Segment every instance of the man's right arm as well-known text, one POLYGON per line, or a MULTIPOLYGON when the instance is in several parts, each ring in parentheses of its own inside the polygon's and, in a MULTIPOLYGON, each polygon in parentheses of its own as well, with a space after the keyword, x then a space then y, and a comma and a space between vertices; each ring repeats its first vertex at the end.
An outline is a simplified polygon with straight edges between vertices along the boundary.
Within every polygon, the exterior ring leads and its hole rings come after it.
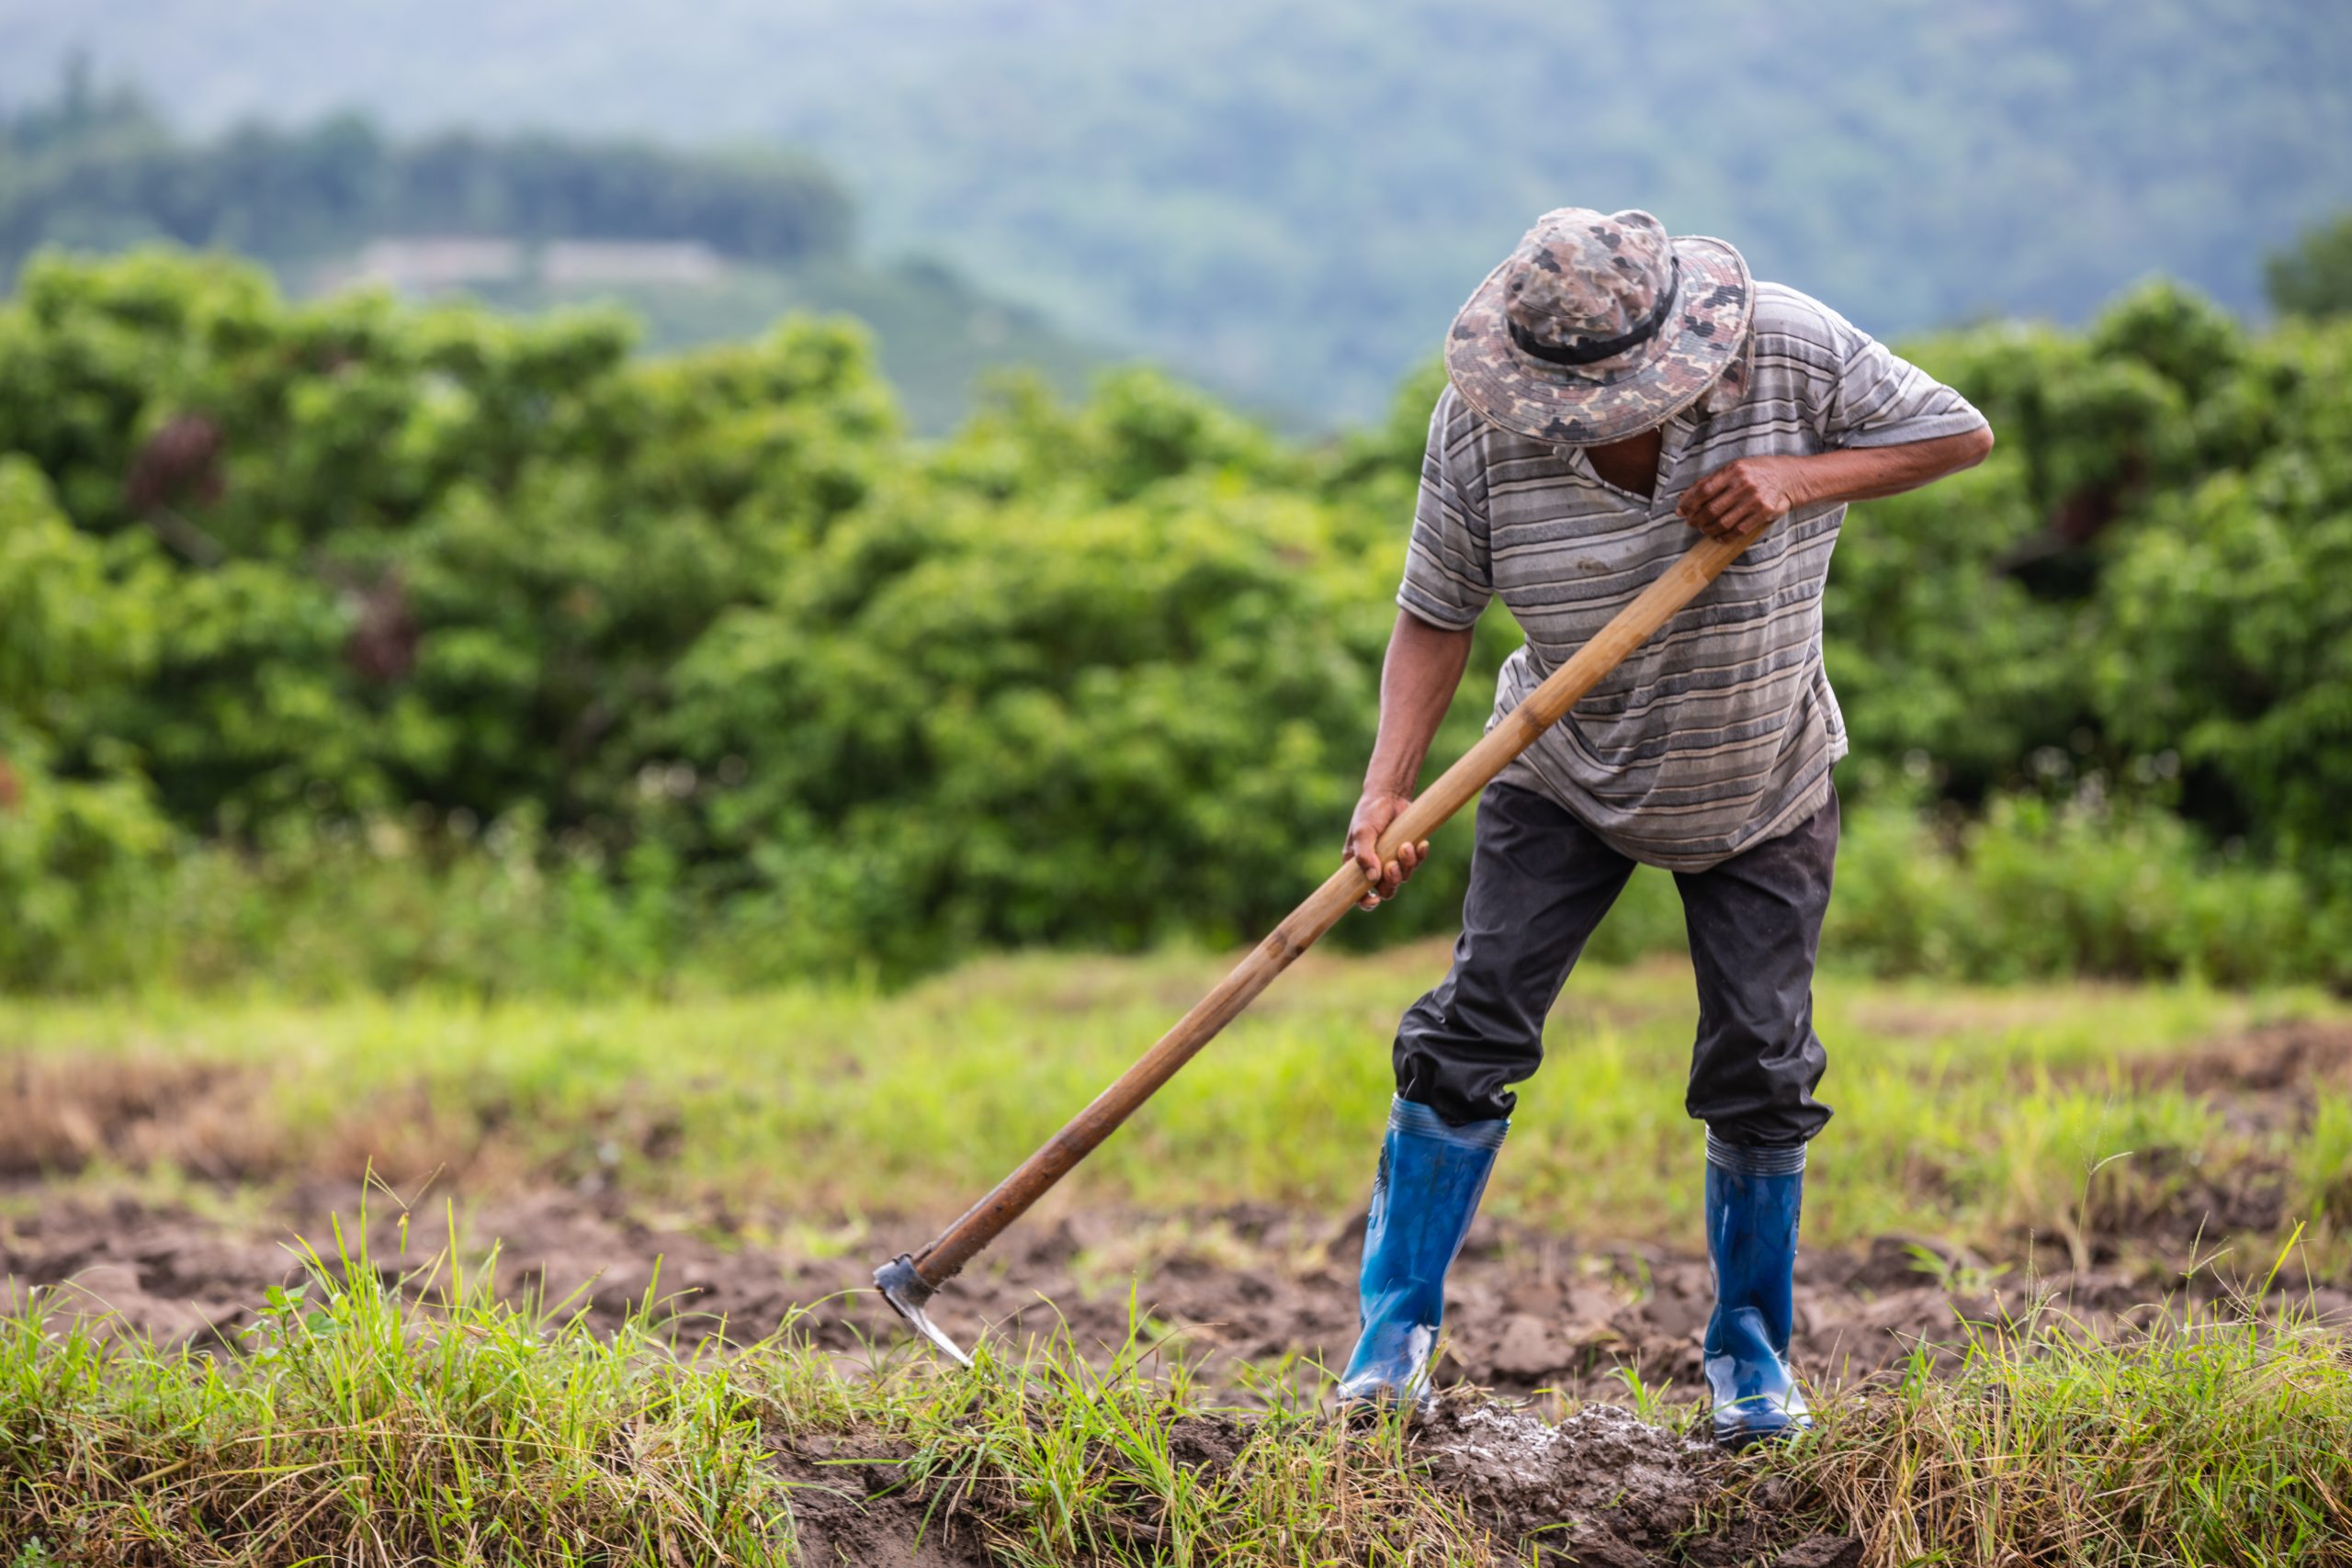
POLYGON ((1360 906, 1368 909, 1393 897, 1427 853, 1427 840, 1397 846, 1394 857, 1383 863, 1375 849, 1381 834, 1411 800, 1426 755, 1464 673, 1475 632, 1469 627, 1449 630, 1400 609, 1384 662, 1378 730, 1362 795, 1350 824, 1347 852, 1374 884, 1360 906))

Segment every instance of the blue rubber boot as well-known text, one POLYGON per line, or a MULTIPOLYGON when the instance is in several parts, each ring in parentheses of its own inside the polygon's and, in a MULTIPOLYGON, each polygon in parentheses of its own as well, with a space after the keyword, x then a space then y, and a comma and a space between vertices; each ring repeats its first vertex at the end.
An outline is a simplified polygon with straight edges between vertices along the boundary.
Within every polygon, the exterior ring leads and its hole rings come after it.
POLYGON ((1465 1237, 1510 1122, 1503 1118, 1451 1127, 1426 1105, 1394 1100, 1372 1200, 1361 1277, 1361 1333, 1338 1392, 1342 1408, 1386 1402, 1424 1405, 1430 1401, 1430 1372, 1442 1323, 1445 1277, 1465 1237))
POLYGON ((1713 1438, 1730 1449, 1792 1436, 1809 1428, 1812 1420, 1787 1359, 1792 1326, 1792 1279, 1801 1207, 1805 1145, 1755 1147, 1724 1144, 1709 1134, 1705 1194, 1706 1224, 1717 1298, 1702 1345, 1704 1372, 1712 1391, 1713 1438))

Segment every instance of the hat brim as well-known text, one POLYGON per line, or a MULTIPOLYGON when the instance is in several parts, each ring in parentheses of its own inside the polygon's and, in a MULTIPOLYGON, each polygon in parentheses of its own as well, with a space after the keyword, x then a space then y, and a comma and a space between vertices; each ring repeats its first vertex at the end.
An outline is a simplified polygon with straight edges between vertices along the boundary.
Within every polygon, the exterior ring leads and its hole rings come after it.
POLYGON ((1752 319, 1755 289, 1743 256, 1726 242, 1700 236, 1677 236, 1671 243, 1680 264, 1679 288, 1672 314, 1653 343, 1612 360, 1584 367, 1559 367, 1523 353, 1512 341, 1504 311, 1506 263, 1488 275, 1453 321, 1445 355, 1448 374, 1462 397, 1488 420, 1510 431, 1558 445, 1594 446, 1620 440, 1663 423, 1701 398, 1737 356, 1752 319))

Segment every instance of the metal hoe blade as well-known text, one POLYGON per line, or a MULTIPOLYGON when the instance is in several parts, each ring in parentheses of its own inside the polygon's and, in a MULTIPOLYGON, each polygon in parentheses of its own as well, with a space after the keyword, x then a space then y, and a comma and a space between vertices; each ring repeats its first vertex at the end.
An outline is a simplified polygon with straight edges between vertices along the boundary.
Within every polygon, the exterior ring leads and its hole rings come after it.
POLYGON ((971 1359, 928 1316, 923 1308, 937 1290, 916 1270, 910 1255, 902 1255, 876 1269, 874 1279, 876 1288, 891 1307, 918 1332, 960 1366, 971 1367, 971 1359))

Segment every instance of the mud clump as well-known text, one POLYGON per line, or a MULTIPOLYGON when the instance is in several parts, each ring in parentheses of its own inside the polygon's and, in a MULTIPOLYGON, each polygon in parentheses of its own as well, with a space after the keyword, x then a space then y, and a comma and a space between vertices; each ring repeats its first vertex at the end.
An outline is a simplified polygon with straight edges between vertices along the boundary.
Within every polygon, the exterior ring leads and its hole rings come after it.
POLYGON ((1709 1445, 1609 1404, 1588 1404, 1556 1426, 1500 1404, 1447 1401, 1416 1425, 1410 1450, 1437 1490, 1456 1498, 1498 1543, 1497 1562, 1593 1568, 1724 1568, 1768 1562, 1779 1568, 1859 1568, 1864 1545, 1859 1538, 1835 1534, 1799 1535, 1792 1525, 1785 1482, 1769 1478, 1742 1494, 1754 1506, 1726 1514, 1726 1486, 1739 1476, 1739 1461, 1709 1445))
POLYGON ((1248 1432, 1240 1422, 1230 1416, 1208 1412, 1182 1416, 1171 1424, 1167 1433, 1170 1456, 1175 1463, 1189 1470, 1227 1472, 1238 1464, 1248 1439, 1248 1432))
POLYGON ((1613 1406, 1589 1404, 1557 1426, 1498 1405, 1447 1403, 1418 1425, 1412 1447, 1439 1490, 1458 1497, 1504 1543, 1529 1540, 1546 1561, 1619 1568, 1677 1561, 1676 1548, 1700 1526, 1702 1509, 1719 1490, 1726 1461, 1713 1450, 1613 1406))
POLYGON ((988 1568, 996 1561, 976 1531, 951 1508, 938 1507, 908 1489, 900 1467, 906 1456, 902 1449, 871 1437, 811 1436, 778 1449, 775 1461, 789 1483, 793 1562, 818 1564, 907 1564, 916 1568, 988 1568))

